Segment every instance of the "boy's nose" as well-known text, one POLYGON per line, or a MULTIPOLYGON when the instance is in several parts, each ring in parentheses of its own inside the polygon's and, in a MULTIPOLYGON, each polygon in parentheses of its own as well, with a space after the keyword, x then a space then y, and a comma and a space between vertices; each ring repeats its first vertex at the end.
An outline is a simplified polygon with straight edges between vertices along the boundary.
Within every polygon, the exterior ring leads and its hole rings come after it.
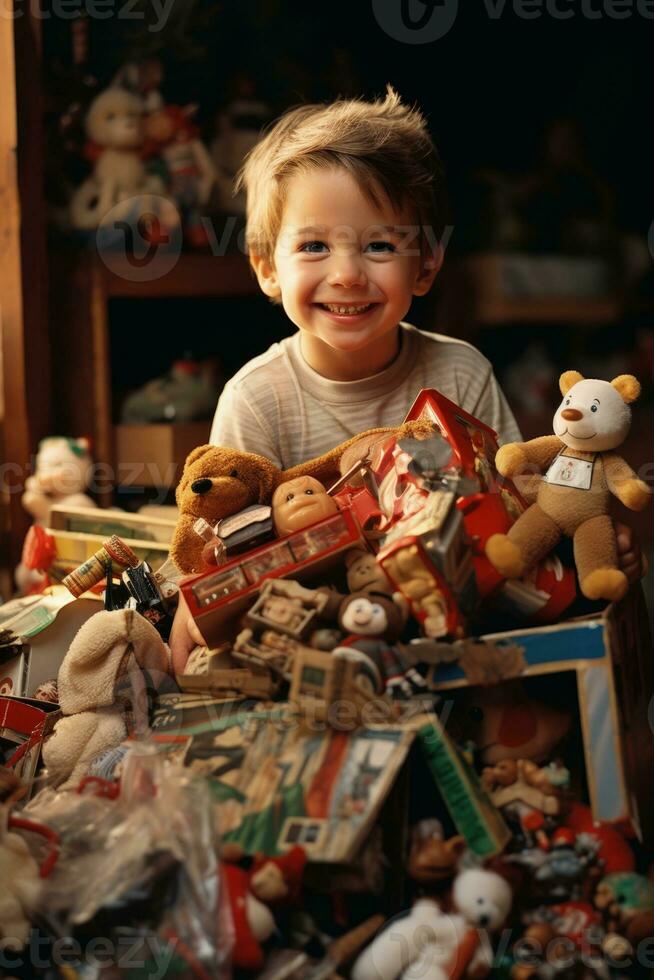
POLYGON ((365 286, 367 283, 367 278, 363 266, 352 256, 339 255, 335 257, 334 263, 327 276, 327 281, 330 286, 334 285, 338 285, 348 288, 354 286, 365 286))

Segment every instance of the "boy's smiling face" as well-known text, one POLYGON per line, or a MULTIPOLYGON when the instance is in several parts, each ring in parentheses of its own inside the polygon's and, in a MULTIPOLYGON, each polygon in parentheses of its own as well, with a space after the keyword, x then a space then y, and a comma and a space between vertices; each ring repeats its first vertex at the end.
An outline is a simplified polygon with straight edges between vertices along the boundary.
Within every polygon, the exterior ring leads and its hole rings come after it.
POLYGON ((272 263, 255 255, 252 261, 262 289, 268 296, 281 298, 286 314, 301 329, 302 352, 310 367, 332 380, 353 380, 367 377, 385 368, 398 353, 398 325, 408 311, 413 296, 427 293, 442 261, 440 249, 426 259, 420 255, 420 239, 413 210, 407 206, 398 213, 380 191, 378 206, 366 196, 349 172, 337 168, 294 175, 288 182, 282 222, 272 263))

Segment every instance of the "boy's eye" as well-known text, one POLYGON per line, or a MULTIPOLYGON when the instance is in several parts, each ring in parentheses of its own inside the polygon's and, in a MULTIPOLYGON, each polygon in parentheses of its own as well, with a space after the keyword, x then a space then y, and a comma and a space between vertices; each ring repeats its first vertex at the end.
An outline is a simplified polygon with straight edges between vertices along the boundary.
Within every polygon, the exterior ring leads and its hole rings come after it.
POLYGON ((303 243, 298 250, 305 252, 312 252, 314 253, 321 252, 327 248, 324 242, 318 241, 311 241, 303 243))
POLYGON ((397 250, 393 243, 386 241, 372 241, 365 248, 373 253, 394 252, 397 250))

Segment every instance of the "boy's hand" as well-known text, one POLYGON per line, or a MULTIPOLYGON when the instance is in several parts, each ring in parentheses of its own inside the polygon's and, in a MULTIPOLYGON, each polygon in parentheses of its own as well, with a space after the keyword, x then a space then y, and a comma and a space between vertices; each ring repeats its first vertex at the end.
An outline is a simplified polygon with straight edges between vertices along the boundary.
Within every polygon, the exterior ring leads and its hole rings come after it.
POLYGON ((169 640, 169 646, 171 651, 173 674, 184 674, 184 669, 191 652, 198 645, 204 646, 205 642, 188 609, 187 604, 180 590, 177 610, 174 617, 169 640))
POLYGON ((647 571, 647 564, 641 550, 640 545, 633 532, 631 527, 616 521, 614 525, 616 534, 618 565, 619 569, 625 574, 630 584, 636 584, 647 571))

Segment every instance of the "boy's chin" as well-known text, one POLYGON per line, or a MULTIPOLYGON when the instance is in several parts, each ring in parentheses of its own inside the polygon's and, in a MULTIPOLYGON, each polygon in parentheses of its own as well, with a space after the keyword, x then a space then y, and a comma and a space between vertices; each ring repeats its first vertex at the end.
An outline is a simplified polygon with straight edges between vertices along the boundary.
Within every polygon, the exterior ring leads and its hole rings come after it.
POLYGON ((327 347, 334 351, 341 353, 360 353, 371 352, 391 342, 391 338, 387 334, 381 337, 349 336, 339 337, 319 335, 318 339, 327 347))

